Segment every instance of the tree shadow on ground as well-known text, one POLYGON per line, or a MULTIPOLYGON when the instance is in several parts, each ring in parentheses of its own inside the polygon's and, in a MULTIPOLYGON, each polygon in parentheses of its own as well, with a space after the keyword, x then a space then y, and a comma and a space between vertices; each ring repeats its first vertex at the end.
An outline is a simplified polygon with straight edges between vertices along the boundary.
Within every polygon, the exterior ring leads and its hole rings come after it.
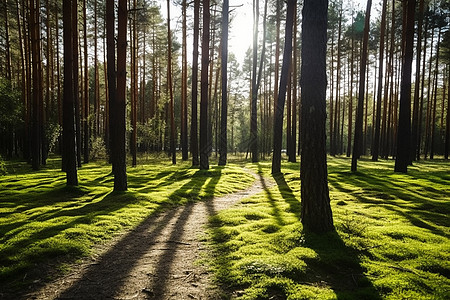
MULTIPOLYGON (((270 213, 279 226, 292 226, 292 221, 287 224, 284 219, 285 212, 295 213, 298 220, 294 222, 299 225, 299 240, 285 249, 283 253, 276 253, 281 257, 295 248, 311 248, 318 256, 302 259, 306 265, 305 271, 280 273, 272 274, 264 269, 248 269, 248 274, 254 273, 254 284, 259 289, 265 289, 264 298, 257 299, 287 299, 295 291, 275 282, 292 282, 296 285, 295 289, 307 289, 311 287, 332 289, 338 299, 381 299, 380 295, 366 276, 357 252, 353 248, 346 246, 341 238, 335 231, 322 235, 301 231, 300 216, 300 203, 286 181, 283 174, 273 176, 277 184, 275 188, 269 186, 260 169, 257 178, 261 183, 266 200, 272 209, 270 213), (279 207, 280 202, 287 202, 289 206, 286 211, 281 211, 279 207), (266 279, 272 275, 273 283, 268 285, 266 279), (280 192, 282 199, 276 193, 276 187, 280 192)), ((249 287, 249 283, 242 284, 239 278, 242 274, 236 269, 234 252, 239 248, 248 245, 232 238, 233 233, 225 228, 233 225, 226 220, 219 217, 210 219, 209 226, 213 243, 212 265, 220 282, 223 293, 229 297, 241 295, 249 287)), ((216 215, 217 211, 213 207, 209 207, 209 216, 216 215)), ((257 254, 247 259, 258 261, 257 254)), ((248 201, 250 206, 255 202, 248 201)), ((266 239, 271 239, 269 234, 266 239)), ((248 278, 244 280, 248 282, 248 278)))
POLYGON ((278 174, 273 176, 278 186, 279 191, 285 202, 289 204, 290 208, 289 211, 293 213, 300 218, 301 209, 301 205, 299 200, 298 200, 294 194, 294 193, 287 183, 283 174, 278 174))
MULTIPOLYGON (((173 206, 170 210, 157 215, 150 215, 135 228, 126 234, 115 244, 93 263, 87 265, 82 277, 77 280, 59 295, 58 299, 114 299, 122 291, 134 268, 138 267, 142 258, 148 255, 154 255, 157 261, 154 270, 149 270, 147 277, 141 280, 142 286, 138 287, 138 292, 147 293, 146 297, 158 299, 158 295, 163 295, 175 257, 177 249, 182 246, 183 235, 186 224, 192 212, 193 203, 180 207, 173 206)), ((208 191, 208 197, 212 195, 221 175, 220 169, 219 172, 209 173, 199 170, 197 175, 168 197, 184 203, 179 193, 183 190, 183 195, 189 193, 191 198, 200 198, 199 194, 203 189, 208 191)))
POLYGON ((324 234, 315 234, 310 232, 304 231, 304 246, 312 249, 317 253, 318 257, 313 259, 304 259, 307 264, 306 278, 305 282, 309 285, 320 287, 330 287, 335 293, 338 299, 372 299, 374 300, 381 299, 379 293, 365 274, 365 268, 361 266, 361 262, 357 251, 346 245, 336 231, 331 232, 324 234))
MULTIPOLYGON (((365 270, 361 265, 357 252, 353 249, 345 245, 341 238, 336 231, 320 235, 304 231, 304 246, 312 249, 318 254, 318 258, 310 259, 305 259, 307 266, 307 271, 305 275, 305 282, 310 285, 320 287, 328 286, 335 292, 338 299, 382 299, 370 281, 364 274, 365 270)), ((280 193, 284 201, 289 204, 289 211, 295 214, 300 222, 301 210, 301 204, 288 184, 285 179, 284 174, 277 174, 273 176, 277 184, 280 193)), ((296 278, 291 279, 296 280, 296 278)))
POLYGON ((395 182, 385 178, 381 178, 370 174, 342 172, 337 175, 336 179, 330 180, 330 184, 339 191, 353 195, 359 201, 366 204, 375 205, 397 213, 408 220, 414 225, 428 230, 435 234, 448 238, 450 235, 435 225, 439 224, 446 227, 450 226, 448 216, 449 212, 448 205, 444 200, 446 196, 444 191, 429 191, 428 195, 433 197, 432 199, 414 189, 422 189, 427 188, 416 184, 412 186, 402 181, 395 182), (343 182, 351 186, 343 186, 343 182))

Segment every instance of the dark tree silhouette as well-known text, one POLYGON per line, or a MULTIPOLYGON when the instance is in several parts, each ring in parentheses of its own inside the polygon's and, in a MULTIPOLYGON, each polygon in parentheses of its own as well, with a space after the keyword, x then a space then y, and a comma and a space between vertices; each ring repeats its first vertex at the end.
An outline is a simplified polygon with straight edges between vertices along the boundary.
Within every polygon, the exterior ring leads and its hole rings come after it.
POLYGON ((119 0, 118 5, 117 58, 117 97, 115 107, 114 122, 116 122, 115 127, 115 135, 114 139, 116 154, 114 155, 116 160, 113 168, 114 172, 114 191, 123 191, 127 190, 126 158, 125 138, 126 128, 125 118, 126 114, 126 56, 127 40, 126 36, 127 24, 127 4, 126 0, 119 0))
POLYGON ((192 158, 192 162, 193 166, 199 165, 199 153, 198 149, 199 145, 198 140, 198 111, 197 107, 198 97, 198 60, 199 52, 198 48, 199 44, 199 25, 200 21, 199 17, 200 5, 200 0, 194 0, 194 19, 193 42, 193 50, 192 73, 192 78, 191 101, 191 130, 190 143, 192 158))
POLYGON ((199 145, 200 155, 200 169, 209 169, 209 160, 208 151, 209 147, 208 128, 208 77, 209 55, 210 26, 210 0, 203 0, 203 22, 202 45, 201 70, 201 91, 200 114, 200 141, 199 145))
POLYGON ((258 38, 259 14, 259 0, 254 0, 253 3, 253 53, 252 72, 251 95, 251 105, 250 128, 250 148, 252 155, 252 162, 258 162, 258 147, 257 124, 257 97, 258 93, 257 74, 257 52, 258 48, 257 44, 258 38))
POLYGON ((405 37, 403 53, 404 53, 403 62, 403 71, 401 77, 400 102, 397 141, 397 152, 394 171, 399 172, 406 173, 410 159, 411 139, 411 79, 413 54, 414 34, 415 8, 416 0, 408 0, 404 2, 406 12, 403 16, 407 19, 403 22, 406 26, 404 36, 405 37))
POLYGON ((167 27, 168 49, 168 85, 170 101, 169 103, 170 125, 170 149, 172 160, 172 164, 176 164, 176 158, 175 135, 174 111, 173 81, 172 83, 172 42, 170 24, 170 0, 167 0, 167 12, 168 16, 167 27))
POLYGON ((187 65, 187 32, 186 34, 187 23, 186 18, 187 20, 187 5, 186 0, 183 0, 182 3, 182 58, 182 84, 181 115, 181 140, 182 156, 182 160, 184 161, 188 160, 188 137, 187 128, 188 120, 187 93, 187 74, 188 70, 187 65))
POLYGON ((64 52, 64 79, 63 112, 63 161, 64 165, 63 168, 66 173, 67 185, 73 186, 78 185, 77 170, 77 164, 74 121, 74 96, 73 69, 78 66, 73 66, 73 45, 72 0, 64 0, 63 5, 63 30, 64 52))
POLYGON ((425 72, 421 69, 422 43, 422 33, 424 10, 424 0, 420 0, 417 30, 418 34, 417 33, 416 60, 416 71, 415 78, 414 99, 412 121, 412 137, 410 159, 410 163, 416 159, 416 154, 420 153, 419 134, 420 113, 419 109, 420 105, 420 83, 421 73, 425 72))
POLYGON ((221 58, 222 86, 221 121, 220 131, 219 160, 219 165, 226 165, 227 159, 227 128, 228 92, 227 70, 228 54, 228 42, 229 4, 229 0, 223 0, 222 19, 222 39, 221 43, 222 47, 221 58))
POLYGON ((278 97, 275 108, 275 117, 273 131, 273 146, 272 169, 272 174, 276 174, 281 172, 281 161, 282 133, 284 109, 286 97, 287 84, 290 79, 290 68, 292 57, 292 39, 294 19, 295 0, 288 0, 287 5, 287 11, 285 35, 285 41, 281 74, 278 97))
POLYGON ((362 55, 360 67, 360 80, 359 85, 358 100, 357 111, 355 121, 355 128, 353 149, 352 154, 352 158, 351 171, 357 171, 357 161, 361 154, 362 150, 363 124, 365 85, 366 79, 365 81, 366 72, 367 56, 368 40, 370 21, 370 13, 372 1, 368 0, 366 10, 364 30, 363 43, 362 55))
POLYGON ((42 129, 42 115, 40 114, 42 98, 41 97, 41 90, 42 86, 40 78, 41 71, 40 68, 40 26, 38 10, 39 10, 39 1, 31 0, 30 2, 29 17, 30 18, 29 35, 32 43, 28 46, 31 48, 31 65, 32 83, 30 75, 29 89, 31 94, 31 86, 33 87, 32 92, 31 106, 32 115, 31 142, 31 154, 32 168, 37 171, 40 167, 41 159, 42 129))
POLYGON ((326 68, 327 22, 328 0, 305 0, 302 13, 303 17, 302 27, 301 78, 300 82, 301 90, 302 113, 301 120, 301 167, 300 171, 301 183, 301 219, 305 229, 315 232, 326 232, 334 229, 329 194, 327 179, 326 148, 326 89, 327 83, 326 68))
POLYGON ((377 162, 379 154, 380 135, 381 113, 381 109, 383 82, 383 77, 384 71, 383 67, 384 59, 384 46, 386 23, 386 14, 387 0, 383 0, 382 12, 381 19, 380 44, 379 51, 379 61, 377 93, 376 115, 375 122, 375 130, 373 143, 372 150, 372 160, 377 162))

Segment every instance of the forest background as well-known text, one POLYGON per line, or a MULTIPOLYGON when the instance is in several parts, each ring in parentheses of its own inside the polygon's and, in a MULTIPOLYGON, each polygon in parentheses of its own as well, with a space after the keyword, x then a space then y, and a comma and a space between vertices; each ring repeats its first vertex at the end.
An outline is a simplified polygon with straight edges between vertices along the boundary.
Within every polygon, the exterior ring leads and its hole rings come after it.
MULTIPOLYGON (((33 163, 35 169, 45 163, 49 152, 61 152, 63 77, 62 7, 60 1, 34 1, 35 15, 30 9, 32 2, 6 0, 1 15, 0 66, 2 99, 0 124, 2 157, 20 156, 33 163), (37 19, 36 23, 30 22, 31 16, 37 19)), ((192 6, 184 2, 171 3, 182 13, 171 20, 172 28, 169 35, 165 3, 137 0, 128 2, 126 101, 126 144, 135 164, 137 152, 181 151, 183 160, 188 159, 193 126, 192 89, 192 53, 187 53, 187 42, 193 31, 192 6), (170 90, 173 95, 173 115, 170 109, 170 90), (174 147, 170 147, 171 130, 174 136, 174 147), (169 89, 169 74, 173 74, 173 84, 169 89), (169 45, 172 58, 169 66, 168 57, 169 45)), ((253 16, 259 26, 254 32, 257 48, 257 60, 252 60, 252 49, 238 55, 230 53, 227 66, 227 151, 253 156, 255 160, 270 157, 273 147, 273 131, 274 109, 278 93, 284 37, 285 5, 279 1, 267 1, 253 16), (256 77, 254 66, 258 65, 259 85, 257 96, 257 132, 253 138, 250 123, 252 78, 256 77), (250 151, 253 144, 258 144, 258 151, 250 151), (241 64, 237 56, 244 58, 241 64)), ((449 10, 449 1, 418 1, 416 12, 414 66, 411 111, 414 159, 431 158, 441 154, 448 158, 449 144, 449 10)), ((382 1, 374 3, 370 23, 363 116, 362 154, 386 158, 396 156, 402 53, 402 6, 400 1, 386 1, 385 22, 382 26, 382 1)), ((106 43, 105 2, 86 0, 77 2, 77 28, 74 32, 77 78, 74 119, 77 148, 77 164, 101 157, 106 157, 110 147, 106 43)), ((327 150, 332 155, 351 155, 356 114, 365 12, 351 1, 331 1, 329 7, 328 51, 327 72, 328 78, 327 101, 327 150)), ((209 51, 208 119, 207 123, 208 155, 219 154, 222 81, 221 66, 222 17, 220 3, 212 2, 209 51)), ((287 91, 282 146, 292 162, 300 149, 300 120, 299 66, 301 14, 296 13, 294 26, 292 60, 287 91)), ((242 7, 238 5, 230 9, 230 26, 239 31, 243 30, 232 23, 247 5, 242 7)), ((298 3, 297 12, 303 4, 298 3)))

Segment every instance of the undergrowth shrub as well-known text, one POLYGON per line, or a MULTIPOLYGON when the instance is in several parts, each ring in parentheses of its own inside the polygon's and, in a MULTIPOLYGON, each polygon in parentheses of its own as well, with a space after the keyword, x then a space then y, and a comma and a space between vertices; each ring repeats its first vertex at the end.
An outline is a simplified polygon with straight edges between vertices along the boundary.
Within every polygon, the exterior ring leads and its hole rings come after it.
POLYGON ((1 155, 0 156, 0 176, 2 175, 6 175, 7 173, 6 166, 4 161, 1 155))
POLYGON ((106 148, 103 138, 98 137, 91 139, 91 151, 90 149, 91 160, 95 160, 101 158, 106 158, 107 155, 106 148))

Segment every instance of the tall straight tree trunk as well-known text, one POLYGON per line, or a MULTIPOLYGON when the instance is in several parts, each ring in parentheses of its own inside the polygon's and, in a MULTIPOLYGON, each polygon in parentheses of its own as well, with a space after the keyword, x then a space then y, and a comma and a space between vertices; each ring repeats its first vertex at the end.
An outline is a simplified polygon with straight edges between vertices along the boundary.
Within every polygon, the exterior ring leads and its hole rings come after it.
POLYGON ((432 25, 431 34, 430 53, 430 57, 428 65, 428 72, 427 95, 427 104, 425 120, 425 125, 424 148, 424 158, 427 158, 429 149, 430 131, 430 119, 432 103, 431 101, 432 95, 432 86, 431 88, 432 80, 432 67, 433 57, 434 35, 434 31, 435 27, 432 25))
POLYGON ((251 101, 250 140, 250 147, 252 155, 252 162, 258 162, 258 146, 257 123, 257 98, 258 94, 257 83, 257 51, 259 15, 259 0, 253 0, 253 51, 252 74, 251 101))
POLYGON ((176 164, 176 157, 175 138, 175 134, 174 111, 174 98, 173 93, 172 70, 172 42, 170 24, 170 0, 167 0, 167 7, 168 21, 167 25, 168 35, 168 85, 170 100, 169 104, 170 122, 170 148, 172 160, 172 164, 176 164))
POLYGON ((418 31, 417 35, 416 56, 416 63, 414 95, 414 100, 413 107, 411 137, 412 135, 410 161, 410 165, 416 158, 416 154, 420 146, 418 142, 419 140, 419 125, 420 121, 419 117, 420 115, 419 111, 420 103, 419 95, 420 89, 420 75, 424 70, 420 69, 422 50, 422 31, 424 8, 424 0, 420 0, 419 5, 419 10, 417 30, 418 31))
POLYGON ((384 70, 383 66, 384 60, 384 44, 386 24, 386 16, 387 0, 383 0, 381 21, 380 44, 378 78, 377 95, 376 114, 375 127, 375 131, 372 149, 372 161, 377 161, 379 154, 380 131, 381 115, 381 104, 382 100, 383 78, 384 70))
POLYGON ((88 118, 89 118, 90 101, 89 100, 89 75, 88 56, 87 33, 87 14, 86 1, 88 0, 83 0, 83 22, 84 26, 83 30, 84 46, 84 113, 83 111, 84 145, 83 153, 84 159, 84 163, 89 163, 89 147, 90 139, 88 118))
MULTIPOLYGON (((447 78, 448 80, 448 84, 449 90, 447 94, 447 108, 446 123, 445 140, 444 153, 444 157, 447 161, 448 160, 450 147, 450 64, 448 69, 449 71, 449 73, 447 78)), ((445 101, 445 99, 442 100, 445 101)))
POLYGON ((340 154, 340 148, 341 140, 339 135, 340 125, 341 97, 340 98, 341 83, 340 85, 341 79, 341 45, 342 23, 342 3, 340 3, 341 6, 339 10, 338 34, 337 39, 337 55, 336 78, 336 82, 335 87, 336 91, 335 98, 334 118, 333 133, 333 154, 340 154))
MULTIPOLYGON (((17 26, 19 41, 20 65, 21 69, 21 82, 20 86, 22 91, 21 94, 21 98, 23 106, 23 111, 24 129, 21 134, 23 157, 25 160, 29 160, 29 153, 28 136, 26 133, 28 129, 29 125, 28 115, 27 110, 27 104, 26 83, 27 83, 26 78, 26 67, 24 53, 24 40, 22 37, 22 30, 21 17, 21 13, 18 0, 15 0, 16 9, 16 16, 17 26)), ((24 23, 23 19, 22 23, 24 23)))
MULTIPOLYGON (((274 76, 274 96, 275 101, 278 99, 278 94, 279 72, 279 67, 280 47, 280 43, 281 45, 280 38, 281 16, 282 11, 283 1, 279 0, 276 0, 276 34, 275 49, 274 76)), ((276 107, 276 102, 273 106, 276 107)))
POLYGON ((75 134, 76 146, 77 166, 81 168, 81 140, 80 109, 79 86, 79 56, 77 51, 79 46, 78 37, 78 0, 72 0, 72 6, 73 4, 72 13, 72 22, 73 54, 73 85, 73 89, 74 97, 73 97, 75 109, 75 134))
MULTIPOLYGON (((108 69, 107 57, 106 34, 106 14, 104 14, 103 42, 103 57, 104 61, 103 64, 104 68, 104 72, 105 98, 105 108, 104 121, 105 125, 104 132, 104 141, 109 158, 110 163, 111 162, 110 155, 111 152, 110 147, 111 146, 110 139, 110 121, 109 117, 110 113, 109 100, 108 77, 108 69)), ((91 135, 89 130, 89 132, 89 138, 91 135)))
POLYGON ((42 123, 40 111, 41 110, 40 103, 41 103, 40 94, 41 85, 40 76, 41 75, 39 66, 40 62, 40 31, 38 11, 39 11, 39 1, 35 0, 30 0, 30 6, 29 29, 31 41, 31 58, 32 82, 33 91, 32 92, 32 136, 31 140, 32 148, 32 168, 37 171, 40 167, 41 159, 41 148, 42 138, 41 125, 42 123))
POLYGON ((327 82, 326 69, 327 14, 328 0, 305 0, 303 8, 301 70, 301 77, 300 84, 301 88, 302 114, 301 138, 302 144, 300 173, 301 183, 301 221, 306 230, 317 232, 324 232, 334 230, 327 178, 326 147, 326 88, 327 82))
MULTIPOLYGON (((354 41, 353 26, 351 28, 351 49, 350 76, 349 100, 348 113, 348 127, 347 138, 348 138, 347 145, 347 149, 346 156, 350 158, 351 152, 352 139, 353 111, 353 90, 354 70, 354 66, 353 68, 354 60, 354 51, 355 45, 354 41)), ((353 21, 353 11, 352 13, 352 23, 353 21)))
POLYGON ((107 46, 106 50, 107 60, 107 72, 109 101, 109 113, 108 117, 110 121, 110 157, 112 164, 112 172, 115 173, 117 146, 115 139, 116 135, 116 115, 117 109, 116 110, 117 103, 116 68, 115 61, 116 63, 116 58, 115 28, 114 0, 107 0, 106 3, 105 17, 106 25, 106 40, 107 46))
POLYGON ((182 156, 182 160, 184 161, 188 160, 188 134, 187 130, 188 126, 188 116, 187 109, 188 111, 187 102, 187 56, 187 35, 186 31, 187 27, 187 11, 187 5, 186 0, 183 0, 182 5, 182 18, 183 16, 182 25, 182 32, 183 38, 182 45, 182 89, 181 93, 182 97, 181 110, 181 140, 182 156))
POLYGON ((130 150, 132 157, 132 166, 135 167, 137 163, 137 104, 138 98, 137 91, 138 93, 137 59, 138 61, 137 52, 137 27, 136 22, 137 0, 133 0, 133 10, 132 25, 130 21, 131 39, 131 44, 132 46, 130 50, 131 56, 131 88, 130 92, 131 96, 131 102, 130 100, 131 108, 130 112, 131 120, 131 130, 130 150))
POLYGON ((210 0, 202 0, 203 6, 203 22, 202 45, 201 68, 201 91, 200 114, 200 141, 199 145, 200 155, 200 169, 204 170, 209 169, 209 159, 208 152, 209 148, 208 127, 208 77, 209 55, 210 22, 210 0))
POLYGON ((5 24, 5 35, 6 64, 6 79, 10 82, 12 77, 11 64, 11 50, 10 52, 11 47, 10 43, 9 30, 8 11, 8 0, 4 0, 4 11, 5 21, 4 26, 5 24))
POLYGON ((221 71, 222 83, 221 114, 220 137, 220 143, 219 148, 220 152, 219 161, 218 165, 226 165, 227 159, 227 147, 228 143, 227 136, 227 122, 228 100, 228 87, 227 74, 228 52, 228 42, 229 10, 229 0, 223 0, 222 17, 222 38, 221 43, 222 47, 221 56, 221 71))
POLYGON ((297 3, 295 3, 294 12, 293 44, 292 45, 293 49, 292 66, 293 71, 292 75, 293 79, 292 86, 293 84, 292 93, 292 124, 291 131, 292 129, 291 136, 291 151, 289 157, 289 162, 296 162, 296 158, 297 130, 297 95, 298 97, 297 89, 298 85, 297 84, 298 73, 297 69, 297 31, 298 33, 297 25, 298 21, 297 20, 297 3))
POLYGON ((369 32, 370 20, 370 13, 372 2, 373 1, 369 0, 367 2, 365 21, 362 55, 360 69, 360 77, 358 97, 357 113, 355 123, 354 146, 353 144, 351 172, 357 171, 357 160, 361 155, 363 127, 363 119, 365 87, 366 66, 367 60, 368 36, 369 32))
MULTIPOLYGON (((60 38, 56 38, 56 54, 57 52, 56 66, 57 84, 56 82, 57 90, 57 107, 58 123, 62 128, 62 101, 61 74, 60 61, 59 57, 60 49, 60 44, 59 39, 60 38)), ((59 9, 56 5, 55 8, 55 18, 56 22, 55 27, 56 32, 55 37, 59 37, 59 15, 58 13, 59 9)), ((59 150, 61 154, 61 149, 63 148, 61 134, 59 137, 59 150)))
POLYGON ((77 168, 76 147, 74 121, 74 90, 73 73, 74 64, 73 55, 76 50, 73 46, 73 24, 72 19, 73 15, 72 8, 73 10, 72 1, 76 2, 76 0, 63 0, 63 28, 64 51, 64 75, 63 126, 63 141, 64 145, 63 154, 64 169, 66 173, 67 185, 74 186, 78 185, 77 168))
POLYGON ((126 130, 125 126, 126 106, 126 56, 127 40, 126 36, 127 32, 127 5, 126 0, 118 0, 118 19, 117 52, 117 97, 115 107, 116 110, 114 122, 116 122, 115 129, 115 136, 114 141, 117 145, 115 146, 116 150, 115 159, 116 157, 116 164, 114 167, 114 191, 127 191, 126 157, 125 136, 126 130))
MULTIPOLYGON (((24 41, 24 55, 26 74, 26 106, 25 123, 26 127, 25 129, 26 141, 28 149, 28 156, 27 158, 29 163, 33 164, 34 157, 36 154, 34 151, 34 139, 33 135, 34 129, 34 116, 32 110, 34 99, 32 96, 32 83, 33 85, 32 76, 32 70, 33 68, 31 56, 31 27, 30 21, 31 19, 29 9, 28 11, 24 5, 22 7, 22 14, 25 19, 23 23, 24 41)), ((59 114, 60 120, 60 125, 62 126, 62 104, 59 114)), ((37 167, 39 169, 39 163, 37 167)))
POLYGON ((99 84, 98 75, 98 37, 97 39, 98 31, 98 26, 97 15, 98 17, 97 8, 97 1, 99 0, 94 0, 94 37, 94 97, 93 101, 94 105, 94 111, 93 130, 93 134, 96 139, 99 135, 99 120, 100 108, 99 101, 100 103, 99 95, 98 82, 99 84))
MULTIPOLYGON (((46 135, 45 125, 46 120, 50 120, 50 94, 51 92, 50 81, 52 65, 51 56, 52 40, 50 22, 51 19, 50 14, 50 9, 49 0, 46 0, 46 19, 45 23, 46 29, 46 48, 45 55, 46 59, 45 84, 45 102, 42 108, 43 116, 43 127, 42 158, 42 164, 46 166, 46 162, 48 155, 49 149, 49 145, 48 138, 46 135)), ((6 41, 8 44, 8 35, 6 41)), ((7 14, 7 10, 5 13, 7 14)))
POLYGON ((406 23, 405 33, 404 50, 403 67, 401 83, 400 100, 400 105, 397 140, 397 152, 394 171, 399 172, 406 173, 410 159, 411 141, 411 80, 413 55, 415 8, 416 0, 408 0, 403 3, 406 13, 406 23))
POLYGON ((190 143, 192 158, 192 162, 193 166, 199 165, 199 161, 198 126, 198 112, 197 108, 198 96, 198 63, 199 49, 198 51, 199 43, 199 26, 200 20, 199 16, 200 6, 200 0, 194 0, 194 21, 193 44, 193 50, 192 73, 191 103, 191 132, 190 143))
POLYGON ((273 132, 273 146, 272 169, 272 174, 277 174, 281 172, 281 157, 283 117, 286 97, 286 92, 288 81, 290 78, 290 67, 292 59, 292 39, 294 18, 295 0, 288 0, 287 5, 286 27, 285 32, 285 41, 281 74, 278 97, 276 104, 275 116, 273 132))
POLYGON ((334 124, 335 126, 334 117, 334 60, 333 62, 334 54, 334 50, 335 46, 334 41, 334 29, 332 29, 331 38, 331 59, 329 64, 330 66, 330 96, 329 113, 330 117, 329 126, 329 133, 330 147, 329 152, 330 150, 330 155, 335 156, 336 154, 335 148, 334 131, 334 124))
POLYGON ((439 28, 438 33, 438 37, 436 53, 435 66, 435 73, 434 86, 433 91, 434 89, 433 104, 433 111, 432 113, 430 133, 431 139, 430 144, 431 142, 430 151, 430 159, 434 158, 435 147, 436 129, 436 121, 437 99, 438 87, 439 60, 440 46, 441 28, 439 28))
POLYGON ((423 46, 423 55, 422 61, 420 91, 420 102, 418 115, 417 144, 416 156, 416 160, 420 160, 421 149, 422 143, 422 134, 423 112, 424 101, 425 85, 426 62, 427 40, 427 32, 428 28, 429 18, 426 18, 423 33, 424 33, 423 46))

